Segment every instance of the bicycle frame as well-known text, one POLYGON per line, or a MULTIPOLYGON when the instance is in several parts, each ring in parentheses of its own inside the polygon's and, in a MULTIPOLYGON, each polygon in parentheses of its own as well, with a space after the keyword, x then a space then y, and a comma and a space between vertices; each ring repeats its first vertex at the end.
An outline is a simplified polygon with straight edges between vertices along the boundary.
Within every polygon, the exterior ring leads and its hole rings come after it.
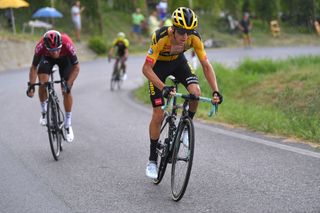
POLYGON ((116 84, 117 84, 119 90, 121 88, 123 71, 124 69, 124 61, 123 63, 120 57, 116 57, 115 60, 116 60, 114 65, 114 69, 112 73, 110 85, 111 88, 110 88, 112 92, 115 88, 116 84))
POLYGON ((179 82, 174 79, 170 79, 173 81, 176 92, 175 94, 167 99, 166 105, 161 108, 164 110, 164 120, 162 123, 160 132, 159 145, 157 148, 157 152, 160 157, 158 176, 154 181, 155 184, 159 184, 164 176, 166 168, 168 162, 172 163, 171 180, 172 200, 178 201, 182 198, 187 187, 191 171, 194 151, 194 128, 192 120, 188 115, 188 110, 189 102, 193 100, 212 103, 212 109, 209 111, 209 116, 217 112, 217 105, 213 104, 211 98, 201 97, 197 97, 190 94, 186 95, 178 93, 178 86, 179 82), (182 105, 177 104, 177 97, 183 98, 184 100, 182 105), (182 113, 177 124, 178 110, 182 108, 182 113), (186 146, 184 140, 185 133, 186 132, 188 137, 187 142, 188 142, 186 146), (168 110, 169 104, 172 108, 168 110), (184 151, 179 152, 180 149, 184 151), (169 125, 167 129, 167 125, 169 125))
POLYGON ((61 143, 61 139, 66 140, 65 134, 63 130, 64 120, 64 114, 60 107, 59 103, 59 99, 57 94, 54 88, 54 84, 65 84, 65 80, 54 80, 54 70, 53 70, 49 77, 49 81, 44 83, 39 82, 34 84, 36 86, 45 86, 45 88, 48 100, 47 117, 47 124, 48 134, 50 145, 51 150, 54 158, 57 161, 60 155, 60 151, 62 151, 61 143))

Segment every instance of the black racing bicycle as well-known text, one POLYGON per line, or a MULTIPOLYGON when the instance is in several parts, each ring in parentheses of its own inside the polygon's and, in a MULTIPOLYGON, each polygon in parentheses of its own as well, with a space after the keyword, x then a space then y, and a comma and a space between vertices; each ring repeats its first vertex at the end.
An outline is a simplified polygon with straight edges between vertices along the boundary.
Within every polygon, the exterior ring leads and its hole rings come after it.
MULTIPOLYGON (((173 200, 178 201, 182 198, 186 190, 191 172, 193 160, 195 144, 195 132, 192 119, 188 115, 189 100, 196 100, 211 103, 212 105, 211 111, 209 112, 209 116, 211 116, 217 112, 217 104, 214 104, 210 98, 196 96, 191 94, 185 95, 177 92, 174 96, 168 99, 166 105, 163 107, 164 111, 164 118, 162 123, 160 136, 157 147, 158 161, 158 177, 152 181, 156 184, 159 184, 164 176, 168 162, 172 164, 171 171, 171 191, 173 200), (182 106, 177 103, 177 97, 184 99, 182 106), (182 113, 178 115, 178 109, 182 109, 182 113), (179 115, 181 119, 177 119, 179 115)), ((179 82, 170 76, 171 81, 172 80, 177 91, 179 82)))
POLYGON ((124 70, 125 68, 124 63, 121 62, 121 58, 120 57, 116 57, 115 59, 115 63, 117 63, 113 71, 111 79, 110 87, 111 91, 113 91, 117 88, 119 90, 120 90, 123 82, 123 78, 124 70))
POLYGON ((64 127, 64 114, 59 104, 59 99, 55 90, 54 85, 55 84, 61 84, 63 89, 66 90, 66 84, 65 80, 54 80, 54 68, 51 74, 50 73, 50 78, 48 82, 42 83, 35 83, 34 85, 36 86, 45 85, 48 99, 47 110, 46 114, 47 120, 47 128, 50 145, 51 150, 53 157, 57 162, 59 158, 60 157, 60 153, 62 150, 62 140, 66 140, 64 127))

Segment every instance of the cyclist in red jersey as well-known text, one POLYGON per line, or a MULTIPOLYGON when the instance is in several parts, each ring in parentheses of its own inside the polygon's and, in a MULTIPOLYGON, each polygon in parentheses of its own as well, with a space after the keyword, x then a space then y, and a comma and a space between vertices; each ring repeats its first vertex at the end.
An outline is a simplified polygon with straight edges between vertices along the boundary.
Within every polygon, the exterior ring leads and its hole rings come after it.
MULTIPOLYGON (((33 84, 36 82, 38 76, 39 82, 45 83, 49 81, 49 75, 52 71, 54 65, 58 65, 59 69, 60 78, 66 81, 65 89, 62 91, 63 95, 65 111, 65 120, 64 127, 66 130, 66 136, 67 142, 72 142, 74 138, 73 129, 72 131, 71 121, 73 98, 71 93, 71 89, 75 80, 79 74, 80 68, 73 42, 68 35, 59 32, 55 30, 48 30, 38 43, 35 48, 32 64, 30 68, 27 96, 32 98, 34 95, 35 88, 33 84)), ((46 126, 47 96, 44 86, 39 86, 39 96, 41 107, 40 125, 46 126)))

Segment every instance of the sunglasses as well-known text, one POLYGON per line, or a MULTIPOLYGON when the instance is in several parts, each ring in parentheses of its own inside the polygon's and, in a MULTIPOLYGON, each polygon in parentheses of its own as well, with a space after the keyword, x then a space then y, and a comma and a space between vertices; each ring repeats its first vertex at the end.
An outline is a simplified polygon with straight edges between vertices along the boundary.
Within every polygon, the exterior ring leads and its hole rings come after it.
POLYGON ((178 33, 180 35, 185 35, 183 34, 191 35, 193 31, 194 30, 188 30, 180 28, 175 28, 175 29, 178 33))

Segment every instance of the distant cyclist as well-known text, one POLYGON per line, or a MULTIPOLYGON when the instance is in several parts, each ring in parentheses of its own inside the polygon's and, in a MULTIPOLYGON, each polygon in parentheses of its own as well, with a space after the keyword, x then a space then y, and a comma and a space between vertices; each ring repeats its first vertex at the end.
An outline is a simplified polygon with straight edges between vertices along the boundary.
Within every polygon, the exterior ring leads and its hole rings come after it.
POLYGON ((121 65, 124 69, 123 70, 123 80, 126 80, 127 76, 126 67, 126 61, 128 58, 129 52, 128 47, 129 49, 129 42, 124 33, 123 32, 119 32, 117 35, 116 39, 113 41, 111 49, 109 50, 108 59, 110 63, 111 59, 114 55, 114 51, 116 50, 115 56, 116 60, 114 66, 114 71, 117 67, 119 62, 121 65))
MULTIPOLYGON (((30 69, 27 96, 33 97, 34 95, 35 88, 33 84, 36 83, 37 77, 38 75, 39 82, 43 83, 48 82, 50 74, 54 65, 58 65, 59 69, 60 78, 65 80, 66 84, 63 93, 65 112, 65 120, 64 127, 66 131, 66 138, 67 142, 73 142, 74 136, 71 124, 71 120, 73 99, 71 91, 73 84, 79 73, 80 68, 75 49, 72 41, 68 35, 59 32, 55 30, 48 30, 38 43, 35 48, 32 64, 30 69)), ((40 124, 44 126, 47 124, 46 116, 47 108, 47 96, 45 86, 39 86, 39 96, 41 107, 41 111, 40 124)))
MULTIPOLYGON (((173 12, 172 17, 173 26, 163 27, 153 33, 151 45, 148 51, 145 62, 142 69, 143 73, 149 80, 149 89, 150 97, 153 107, 153 113, 149 127, 150 141, 150 152, 149 159, 146 170, 146 175, 151 178, 157 178, 158 174, 157 167, 157 155, 156 148, 160 133, 161 124, 164 116, 163 111, 160 107, 164 105, 164 98, 175 92, 172 87, 165 85, 165 80, 169 75, 173 75, 181 83, 185 86, 189 93, 200 96, 200 88, 198 84, 198 79, 186 58, 184 52, 189 49, 193 48, 202 66, 204 74, 212 90, 212 101, 220 104, 223 99, 219 92, 218 85, 216 79, 215 73, 210 63, 207 58, 199 33, 195 30, 198 24, 198 20, 196 15, 191 9, 184 7, 179 7, 173 12)), ((193 118, 197 110, 198 102, 193 100, 190 104, 188 114, 190 118, 193 118)), ((185 133, 183 137, 188 137, 185 133)))

